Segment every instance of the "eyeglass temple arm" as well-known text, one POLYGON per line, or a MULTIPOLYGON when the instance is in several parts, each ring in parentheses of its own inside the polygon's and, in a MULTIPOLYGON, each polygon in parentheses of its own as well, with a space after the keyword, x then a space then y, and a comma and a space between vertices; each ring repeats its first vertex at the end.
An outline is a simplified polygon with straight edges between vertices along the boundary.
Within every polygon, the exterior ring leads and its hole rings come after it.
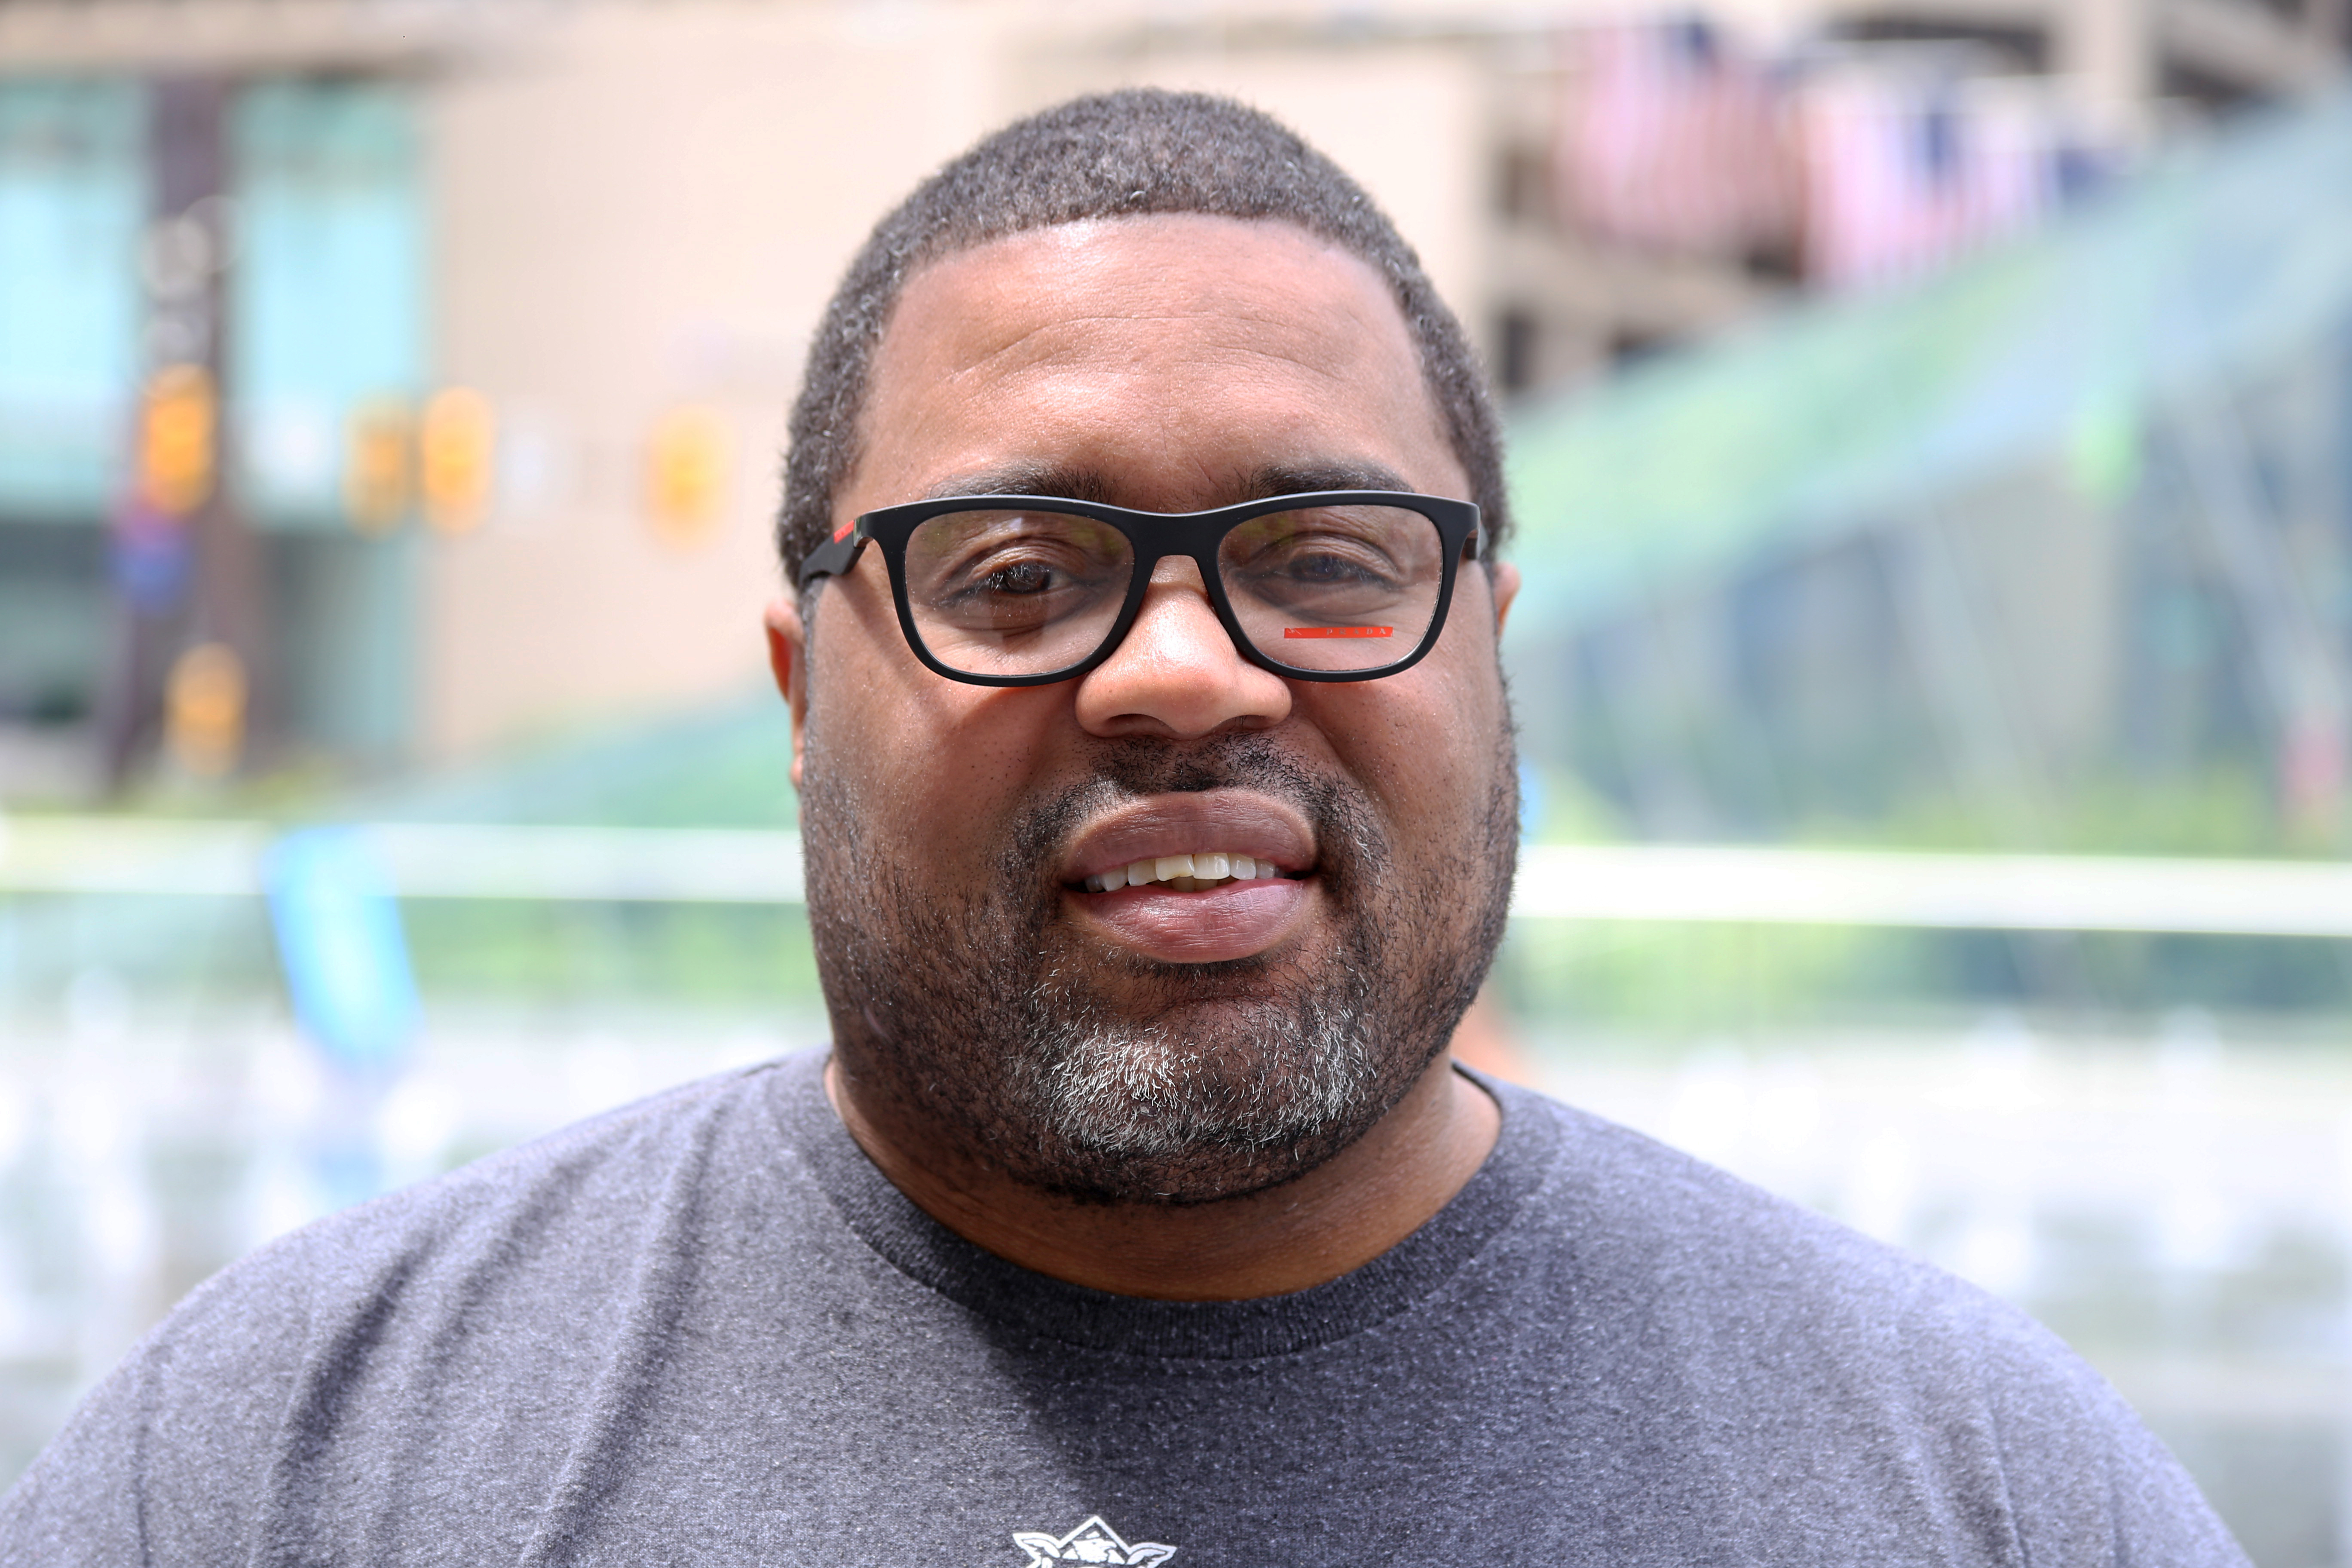
POLYGON ((804 556, 798 572, 798 586, 804 588, 819 576, 845 574, 851 570, 867 540, 863 529, 857 522, 851 522, 839 531, 827 542, 804 556))

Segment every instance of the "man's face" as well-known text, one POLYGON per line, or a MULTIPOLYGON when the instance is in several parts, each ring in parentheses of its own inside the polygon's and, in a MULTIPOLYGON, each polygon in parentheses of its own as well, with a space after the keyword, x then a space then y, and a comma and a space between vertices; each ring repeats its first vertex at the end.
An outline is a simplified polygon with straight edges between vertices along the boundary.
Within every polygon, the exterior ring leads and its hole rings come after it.
MULTIPOLYGON (((1112 658, 1079 679, 1036 688, 985 689, 940 678, 917 662, 896 621, 881 551, 817 595, 799 759, 814 930, 846 1093, 899 1139, 939 1142, 1037 1185, 1089 1199, 1198 1202, 1271 1186, 1323 1162, 1369 1130, 1428 1068, 1485 973, 1507 900, 1516 814, 1508 720, 1495 652, 1501 606, 1486 571, 1462 571, 1443 637, 1428 658, 1400 676, 1344 685, 1291 682, 1244 661, 1213 613, 1190 560, 1160 561, 1137 622, 1112 658), (1163 882, 1090 892, 1087 878, 1139 860, 1207 851, 1244 856, 1280 873, 1180 891, 1163 882)), ((929 496, 983 492, 1070 495, 1155 511, 1190 511, 1288 491, 1355 487, 1467 495, 1393 298, 1368 265, 1286 225, 1185 216, 1081 224, 1019 235, 940 260, 908 280, 874 362, 858 462, 836 500, 835 520, 929 496)))

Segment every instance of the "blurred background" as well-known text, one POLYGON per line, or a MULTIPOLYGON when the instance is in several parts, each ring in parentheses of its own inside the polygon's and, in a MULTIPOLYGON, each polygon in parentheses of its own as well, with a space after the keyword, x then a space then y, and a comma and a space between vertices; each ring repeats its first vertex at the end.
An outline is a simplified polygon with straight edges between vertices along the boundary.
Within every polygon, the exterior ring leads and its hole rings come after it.
POLYGON ((1514 929, 1464 1052, 1936 1259, 2036 1312, 2115 1380, 2196 1473, 2263 1568, 2352 1564, 2352 121, 2346 0, 1727 0, 1706 11, 1576 0, 1101 0, 1086 7, 960 0, 0 0, 0 1485, 163 1310, 222 1263, 303 1220, 689 1077, 822 1041, 780 704, 764 690, 760 637, 782 422, 814 315, 866 226, 923 173, 1003 119, 1085 89, 1138 81, 1229 91, 1282 115, 1361 177, 1419 248, 1506 392, 1525 591, 1506 644, 1524 737, 1525 849, 1514 929))

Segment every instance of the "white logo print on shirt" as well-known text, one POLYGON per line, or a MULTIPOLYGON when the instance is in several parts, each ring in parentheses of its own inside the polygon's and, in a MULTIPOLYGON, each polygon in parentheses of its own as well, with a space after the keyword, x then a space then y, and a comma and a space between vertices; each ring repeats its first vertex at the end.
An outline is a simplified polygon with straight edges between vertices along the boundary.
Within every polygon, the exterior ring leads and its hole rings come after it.
POLYGON ((1090 1517, 1066 1535, 1057 1539, 1044 1531, 1015 1531, 1013 1542, 1030 1553, 1029 1568, 1065 1563, 1104 1565, 1108 1568, 1153 1568, 1176 1553, 1177 1547, 1148 1542, 1129 1545, 1098 1516, 1090 1517))

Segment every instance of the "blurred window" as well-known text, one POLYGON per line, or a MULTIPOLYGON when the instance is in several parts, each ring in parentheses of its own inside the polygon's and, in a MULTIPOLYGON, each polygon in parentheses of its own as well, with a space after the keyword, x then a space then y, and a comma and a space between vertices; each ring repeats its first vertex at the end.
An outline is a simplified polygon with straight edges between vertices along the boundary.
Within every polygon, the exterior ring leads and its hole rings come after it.
POLYGON ((414 403, 425 384, 422 170, 413 106, 404 89, 382 83, 284 81, 249 88, 236 106, 229 136, 243 251, 231 275, 230 309, 237 434, 246 498, 264 525, 341 528, 352 429, 372 410, 414 403))
POLYGON ((126 460, 138 370, 141 295, 136 262, 147 200, 144 99, 136 85, 125 82, 0 80, 0 520, 98 521, 106 510, 126 460))

